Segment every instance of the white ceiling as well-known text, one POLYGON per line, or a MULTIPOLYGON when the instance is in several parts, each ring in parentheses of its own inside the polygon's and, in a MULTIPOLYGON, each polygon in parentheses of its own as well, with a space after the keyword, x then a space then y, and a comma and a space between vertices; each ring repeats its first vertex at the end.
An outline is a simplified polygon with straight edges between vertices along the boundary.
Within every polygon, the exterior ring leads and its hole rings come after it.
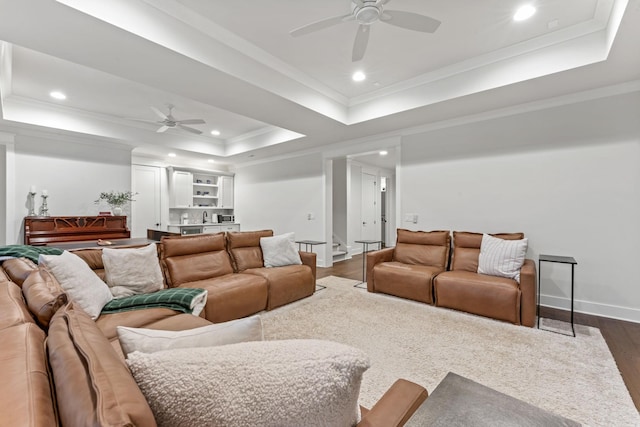
MULTIPOLYGON (((0 54, 0 131, 19 132, 28 129, 51 129, 133 146, 137 154, 161 159, 171 150, 186 159, 215 159, 221 166, 361 141, 393 136, 414 128, 572 93, 640 79, 640 0, 533 0, 538 12, 528 21, 516 22, 511 18, 518 3, 509 0, 459 1, 390 0, 384 7, 427 15, 443 22, 434 34, 414 32, 379 22, 372 24, 369 45, 363 61, 351 62, 351 50, 358 23, 346 22, 294 39, 288 32, 319 19, 350 13, 349 0, 230 0, 23 0, 0 0, 0 54), (165 112, 167 103, 175 105, 175 118, 204 118, 206 125, 192 125, 204 132, 199 136, 175 129, 159 134, 151 105, 165 112), (364 82, 354 83, 349 76, 358 68, 369 75, 364 82), (55 101, 47 95, 55 88, 68 94, 66 101, 55 101), (208 132, 217 128, 222 134, 216 138, 208 132)), ((369 155, 372 164, 393 169, 396 160, 393 152, 382 161, 374 147, 369 155)))

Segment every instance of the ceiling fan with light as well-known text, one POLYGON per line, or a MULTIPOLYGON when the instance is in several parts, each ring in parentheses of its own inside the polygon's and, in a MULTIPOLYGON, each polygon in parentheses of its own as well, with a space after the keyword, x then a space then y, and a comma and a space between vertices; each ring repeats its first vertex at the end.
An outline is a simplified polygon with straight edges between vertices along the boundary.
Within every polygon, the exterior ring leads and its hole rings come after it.
POLYGON ((205 124, 206 122, 202 119, 186 119, 178 120, 172 115, 172 111, 174 107, 172 104, 166 104, 169 110, 169 114, 164 114, 158 109, 154 107, 150 107, 153 112, 162 120, 155 122, 162 125, 156 132, 161 133, 166 131, 171 128, 177 128, 196 134, 202 134, 202 131, 185 125, 188 124, 205 124))
POLYGON ((353 62, 361 60, 364 56, 369 40, 369 27, 376 22, 381 22, 403 28, 421 32, 434 33, 442 22, 430 17, 410 12, 395 10, 385 10, 384 6, 392 0, 352 0, 352 10, 350 14, 326 18, 303 26, 293 30, 289 33, 294 37, 301 36, 348 21, 356 21, 359 25, 353 46, 352 57, 353 62))

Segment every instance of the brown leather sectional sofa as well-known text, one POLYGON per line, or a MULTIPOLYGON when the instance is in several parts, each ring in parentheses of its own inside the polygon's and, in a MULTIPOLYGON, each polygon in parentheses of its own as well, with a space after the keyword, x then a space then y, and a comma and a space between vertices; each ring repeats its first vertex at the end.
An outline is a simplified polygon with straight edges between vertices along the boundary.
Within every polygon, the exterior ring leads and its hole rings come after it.
MULTIPOLYGON (((367 253, 367 288, 369 292, 379 292, 462 311, 530 327, 534 327, 536 316, 536 270, 534 260, 526 259, 520 271, 520 283, 508 278, 479 274, 477 270, 482 238, 482 233, 475 233, 454 231, 452 243, 449 231, 436 231, 428 232, 397 229, 397 246, 367 253), (450 260, 449 256, 451 243, 454 246, 450 260)), ((507 233, 492 235, 510 241, 525 238, 523 233, 507 233)))
MULTIPOLYGON (((101 315, 94 321, 83 311, 67 301, 66 295, 51 274, 26 259, 9 259, 0 264, 0 378, 0 412, 3 425, 28 426, 155 426, 156 422, 149 406, 123 361, 116 331, 117 326, 139 327, 166 330, 184 330, 211 324, 210 320, 164 308, 153 308, 101 315)), ((225 234, 202 237, 192 236, 164 241, 158 245, 166 282, 171 286, 193 286, 198 282, 209 290, 209 302, 215 308, 205 313, 216 321, 241 317, 255 310, 260 311, 268 307, 271 296, 268 279, 255 273, 237 273, 231 269, 225 256, 225 234), (246 294, 240 289, 248 282, 252 290, 246 294)), ((360 426, 389 426, 402 425, 426 398, 427 392, 422 386, 399 379, 370 411, 364 410, 360 426)), ((101 278, 105 277, 99 249, 77 251, 101 278)), ((273 298, 279 303, 289 302, 309 292, 309 285, 304 280, 300 287, 303 291, 287 293, 276 287, 273 298)), ((315 268, 304 264, 300 268, 312 276, 315 287, 315 268)), ((297 270, 295 277, 306 276, 297 270)), ((252 239, 246 247, 254 247, 252 239)), ((311 255, 302 254, 308 261, 311 255)), ((245 259, 238 256, 236 262, 245 259)))

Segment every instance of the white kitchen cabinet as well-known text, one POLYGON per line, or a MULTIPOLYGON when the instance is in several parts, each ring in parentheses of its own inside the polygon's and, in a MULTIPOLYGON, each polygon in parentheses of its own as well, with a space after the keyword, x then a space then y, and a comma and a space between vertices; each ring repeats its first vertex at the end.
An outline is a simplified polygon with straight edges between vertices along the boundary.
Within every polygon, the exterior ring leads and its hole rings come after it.
POLYGON ((205 225, 203 228, 203 233, 207 233, 211 234, 214 233, 218 233, 222 231, 220 226, 218 225, 205 225))
POLYGON ((219 192, 220 190, 219 206, 220 208, 229 209, 234 209, 234 176, 220 176, 220 185, 219 192))
POLYGON ((220 226, 221 230, 219 231, 231 232, 240 231, 240 224, 221 224, 220 226))
POLYGON ((190 172, 177 170, 172 172, 170 195, 170 208, 187 208, 193 206, 193 174, 190 172))

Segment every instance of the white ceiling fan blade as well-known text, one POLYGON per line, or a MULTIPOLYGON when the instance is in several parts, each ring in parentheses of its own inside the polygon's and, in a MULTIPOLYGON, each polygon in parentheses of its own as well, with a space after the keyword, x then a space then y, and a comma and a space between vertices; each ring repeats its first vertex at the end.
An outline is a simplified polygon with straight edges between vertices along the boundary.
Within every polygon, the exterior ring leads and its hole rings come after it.
POLYGON ((178 127, 189 132, 196 134, 202 134, 202 131, 201 131, 197 129, 186 126, 183 125, 178 123, 177 126, 178 127))
POLYGON ((150 107, 153 112, 159 117, 164 120, 165 119, 167 119, 167 115, 166 115, 156 108, 152 106, 153 107, 150 107))
POLYGON ((441 23, 441 21, 422 15, 410 12, 391 10, 385 10, 381 18, 382 22, 403 28, 421 32, 433 33, 437 30, 441 23))
POLYGON ((298 37, 304 35, 344 22, 353 18, 351 14, 323 19, 312 23, 311 23, 290 31, 290 35, 294 37, 298 37))
POLYGON ((364 56, 368 44, 369 38, 370 26, 361 24, 358 29, 354 42, 352 56, 352 62, 360 61, 364 56))
POLYGON ((176 123, 181 124, 205 124, 206 122, 202 119, 186 119, 184 120, 176 120, 176 123))
POLYGON ((156 132, 158 133, 162 133, 169 129, 169 126, 163 126, 159 128, 156 132))

